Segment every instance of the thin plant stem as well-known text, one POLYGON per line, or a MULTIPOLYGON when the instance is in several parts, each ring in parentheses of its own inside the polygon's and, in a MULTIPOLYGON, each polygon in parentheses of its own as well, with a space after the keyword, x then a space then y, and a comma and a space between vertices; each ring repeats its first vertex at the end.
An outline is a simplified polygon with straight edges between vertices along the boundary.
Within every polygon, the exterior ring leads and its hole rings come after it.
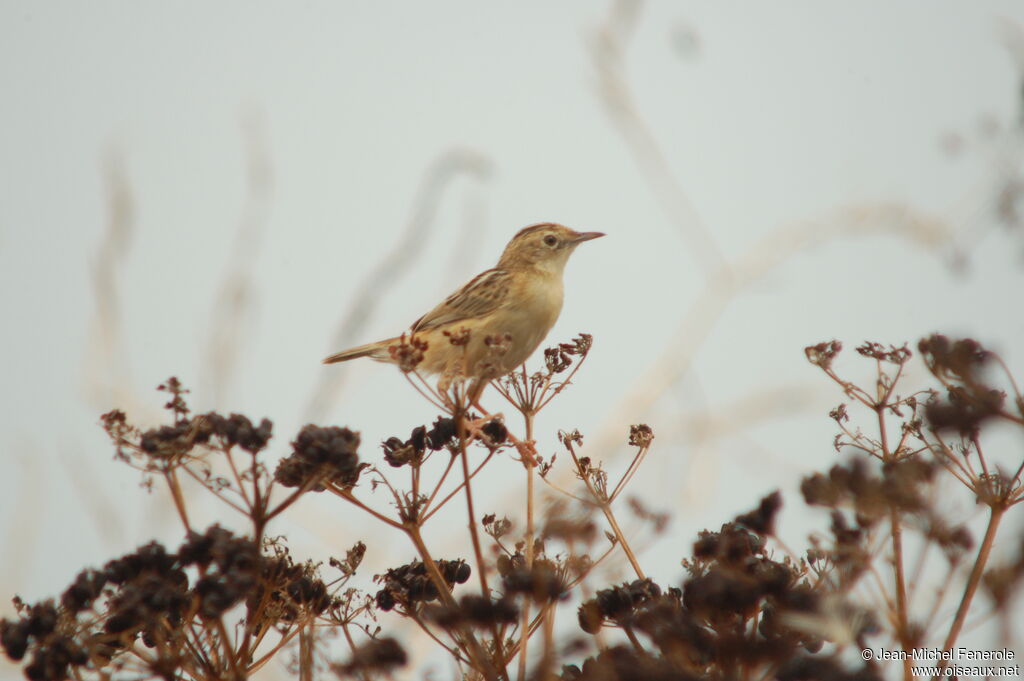
MULTIPOLYGON (((996 504, 992 506, 987 528, 972 569, 959 606, 953 622, 947 635, 943 648, 948 651, 952 650, 961 631, 977 588, 981 581, 998 529, 1001 520, 1008 507, 996 504)), ((943 660, 940 666, 940 672, 946 668, 948 660, 943 660)))
MULTIPOLYGON (((896 637, 903 651, 908 654, 903 659, 903 673, 904 681, 911 681, 913 656, 909 654, 913 643, 907 638, 909 633, 907 591, 905 580, 902 528, 898 512, 893 508, 890 512, 890 532, 892 548, 892 555, 896 594, 896 637)), ((896 460, 896 453, 889 451, 887 430, 884 411, 890 396, 902 371, 902 363, 898 368, 895 378, 889 383, 888 388, 882 389, 882 378, 885 374, 879 365, 878 371, 879 377, 879 401, 873 406, 877 416, 882 459, 887 463, 896 460)))
POLYGON ((180 487, 180 483, 174 470, 172 469, 164 474, 176 509, 187 533, 191 533, 192 529, 189 520, 185 504, 185 500, 180 487))
POLYGON ((595 488, 588 476, 582 473, 583 468, 570 442, 566 444, 568 451, 581 474, 580 476, 591 495, 593 502, 599 507, 611 526, 617 541, 626 554, 629 561, 635 572, 640 579, 646 579, 645 574, 629 544, 616 519, 607 496, 595 488))
MULTIPOLYGON (((444 604, 454 609, 458 607, 446 581, 437 566, 421 536, 419 526, 414 523, 404 527, 406 533, 415 546, 440 597, 444 604)), ((467 649, 471 664, 490 681, 495 681, 499 678, 498 674, 489 663, 484 649, 471 630, 463 626, 459 626, 460 632, 467 649)))
POLYGON ((622 531, 608 502, 602 500, 599 505, 606 518, 611 526, 619 544, 620 544, 636 574, 641 579, 646 579, 646 576, 622 531))
POLYGON ((299 681, 313 681, 313 663, 314 655, 312 629, 310 626, 304 626, 300 628, 299 637, 299 681))
POLYGON ((903 651, 907 653, 903 660, 903 671, 904 681, 911 681, 913 656, 911 654, 912 642, 908 640, 908 608, 903 559, 902 529, 897 511, 891 510, 890 519, 894 574, 896 591, 896 636, 903 651))
POLYGON ((443 484, 454 465, 455 457, 449 455, 449 459, 444 471, 424 505, 423 507, 425 513, 430 507, 434 500, 441 489, 443 484))
MULTIPOLYGON (((342 621, 340 627, 348 645, 350 652, 356 652, 356 646, 349 630, 348 623, 342 621)), ((363 681, 367 681, 367 672, 364 670, 359 670, 359 676, 363 681)))
MULTIPOLYGON (((452 490, 433 508, 429 512, 425 514, 422 520, 423 524, 439 510, 465 486, 466 482, 461 482, 456 488, 452 490)), ((473 479, 491 459, 494 453, 490 451, 483 461, 473 471, 468 478, 473 479)))
POLYGON ((349 489, 344 489, 333 486, 329 486, 327 489, 388 525, 396 529, 405 529, 402 524, 388 517, 373 509, 355 497, 349 489))
POLYGON ((631 627, 627 625, 623 625, 622 628, 630 642, 638 652, 644 652, 643 648, 639 640, 636 636, 631 627))
MULTIPOLYGON (((525 562, 527 572, 532 571, 534 559, 535 511, 534 504, 534 481, 535 459, 531 457, 524 457, 523 462, 527 478, 527 521, 525 549, 525 562)), ((521 615, 521 643, 518 664, 518 680, 526 681, 529 634, 528 626, 530 615, 530 600, 526 599, 523 605, 521 615)), ((522 413, 524 420, 526 441, 533 441, 533 412, 525 409, 522 413)))
POLYGON ((612 492, 609 496, 609 501, 613 502, 629 482, 639 467, 645 457, 650 446, 645 445, 639 449, 626 471, 612 492))
MULTIPOLYGON (((477 529, 471 482, 472 476, 469 468, 466 441, 466 417, 464 409, 457 409, 456 414, 459 430, 459 456, 461 461, 464 478, 464 486, 468 517, 468 528, 470 532, 481 590, 482 596, 487 599, 491 599, 486 572, 486 564, 484 560, 480 542, 479 533, 477 529)), ((496 654, 498 661, 498 672, 503 679, 508 677, 504 670, 505 662, 500 639, 495 624, 494 629, 494 642, 496 654)), ((486 663, 486 658, 481 657, 482 662, 486 663)))

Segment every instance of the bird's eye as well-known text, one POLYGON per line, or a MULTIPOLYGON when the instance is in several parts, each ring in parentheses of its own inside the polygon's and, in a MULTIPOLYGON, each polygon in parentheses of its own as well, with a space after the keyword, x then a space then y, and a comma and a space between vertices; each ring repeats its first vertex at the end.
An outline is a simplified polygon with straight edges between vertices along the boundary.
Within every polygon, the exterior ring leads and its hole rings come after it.
POLYGON ((558 242, 557 238, 553 235, 547 235, 544 239, 545 244, 550 247, 555 247, 558 242))

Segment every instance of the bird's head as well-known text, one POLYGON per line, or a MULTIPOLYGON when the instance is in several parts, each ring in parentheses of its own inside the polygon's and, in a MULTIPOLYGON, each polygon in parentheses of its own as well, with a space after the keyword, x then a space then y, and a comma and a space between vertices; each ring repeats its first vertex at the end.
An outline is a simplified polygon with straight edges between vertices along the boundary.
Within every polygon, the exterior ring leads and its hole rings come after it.
POLYGON ((557 274, 561 274, 569 256, 580 243, 603 236, 601 232, 577 232, 565 226, 553 223, 543 223, 524 228, 515 235, 506 247, 498 264, 498 268, 509 269, 529 267, 557 274))

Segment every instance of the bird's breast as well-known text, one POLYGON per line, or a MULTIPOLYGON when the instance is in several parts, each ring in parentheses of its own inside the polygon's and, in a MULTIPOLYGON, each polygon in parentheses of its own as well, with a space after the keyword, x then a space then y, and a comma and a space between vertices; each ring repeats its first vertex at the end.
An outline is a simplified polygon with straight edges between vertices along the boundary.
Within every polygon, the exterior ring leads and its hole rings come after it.
POLYGON ((563 293, 561 278, 538 273, 534 276, 518 277, 511 283, 506 302, 488 314, 452 323, 449 328, 440 327, 422 332, 428 342, 428 351, 420 369, 428 373, 462 372, 471 376, 481 376, 485 365, 491 377, 512 371, 528 359, 545 338, 559 316, 562 307, 563 293), (444 335, 444 331, 453 331, 465 328, 471 335, 467 346, 453 346, 444 335), (507 335, 511 339, 497 356, 487 342, 488 338, 500 339, 507 335))
POLYGON ((497 320, 503 328, 495 329, 498 333, 509 334, 512 338, 513 349, 510 353, 509 362, 513 368, 527 359, 547 335, 559 316, 563 300, 563 287, 559 277, 531 277, 522 282, 515 296, 511 296, 512 302, 497 320))

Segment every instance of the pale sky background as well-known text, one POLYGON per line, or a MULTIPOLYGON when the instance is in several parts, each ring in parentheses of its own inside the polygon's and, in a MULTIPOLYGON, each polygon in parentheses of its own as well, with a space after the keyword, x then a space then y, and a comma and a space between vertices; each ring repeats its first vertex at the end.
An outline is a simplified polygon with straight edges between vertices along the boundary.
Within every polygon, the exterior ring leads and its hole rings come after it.
MULTIPOLYGON (((458 159, 409 261, 382 278, 388 283, 352 345, 396 334, 455 287, 493 262, 517 228, 547 219, 609 235, 578 249, 567 269, 565 309, 549 341, 589 331, 596 344, 576 383, 537 422, 542 453, 557 451, 556 430, 579 428, 611 470, 624 465, 625 448, 607 447, 607 432, 624 444, 630 423, 649 422, 659 439, 631 488, 650 508, 674 513, 669 533, 646 545, 642 560, 662 584, 676 583, 697 530, 717 527, 777 487, 787 495, 782 534, 797 547, 822 518, 806 511, 797 491, 800 476, 836 462, 827 412, 843 396, 803 359, 804 346, 835 337, 846 343, 849 356, 839 364, 852 378, 867 379, 871 367, 852 352, 865 339, 898 344, 938 331, 976 336, 1024 377, 1024 238, 995 219, 994 198, 1020 170, 1024 9, 1019 1, 933 2, 653 2, 642 6, 622 51, 622 79, 680 191, 660 191, 609 109, 593 55, 610 8, 605 2, 18 3, 0 2, 0 257, 3 375, 0 437, 6 469, 0 481, 0 615, 11 615, 10 594, 34 600, 59 593, 82 567, 100 564, 156 537, 174 546, 182 537, 165 494, 140 491, 137 473, 114 461, 97 416, 117 406, 145 425, 160 422, 158 384, 173 374, 193 389, 192 406, 275 420, 274 457, 315 413, 310 402, 320 380, 334 379, 317 420, 362 431, 364 458, 379 461, 378 443, 437 416, 392 368, 367 362, 326 368, 318 360, 340 348, 331 338, 376 265, 404 239, 424 179, 441 158, 458 159), (683 235, 698 224, 732 263, 747 257, 760 241, 800 224, 824 243, 800 250, 735 295, 702 332, 676 340, 685 315, 709 299, 703 281, 711 258, 683 235), (624 399, 686 349, 694 343, 693 365, 646 409, 624 399), (129 236, 119 248, 105 249, 113 185, 127 188, 133 209, 129 236), (248 295, 238 319, 218 328, 214 308, 232 276, 248 295), (905 236, 908 223, 955 234, 931 249, 905 236), (117 298, 96 298, 96 268, 112 274, 117 298), (732 432, 699 442, 696 426, 721 423, 732 432), (113 309, 118 333, 104 337, 98 318, 113 309)), ((411 549, 338 501, 309 498, 272 530, 288 535, 297 556, 323 558, 368 538, 367 574, 412 559, 411 549)), ((485 510, 515 509, 522 470, 506 458, 480 481, 485 510)), ((965 494, 951 489, 952 513, 982 518, 965 494)), ((221 507, 203 504, 202 524, 237 522, 221 507)), ((0 678, 17 678, 16 668, 0 660, 0 678)), ((1004 459, 1019 463, 1019 438, 1004 459)), ((466 520, 457 513, 436 537, 466 520)), ((917 363, 910 380, 925 381, 917 363)))

